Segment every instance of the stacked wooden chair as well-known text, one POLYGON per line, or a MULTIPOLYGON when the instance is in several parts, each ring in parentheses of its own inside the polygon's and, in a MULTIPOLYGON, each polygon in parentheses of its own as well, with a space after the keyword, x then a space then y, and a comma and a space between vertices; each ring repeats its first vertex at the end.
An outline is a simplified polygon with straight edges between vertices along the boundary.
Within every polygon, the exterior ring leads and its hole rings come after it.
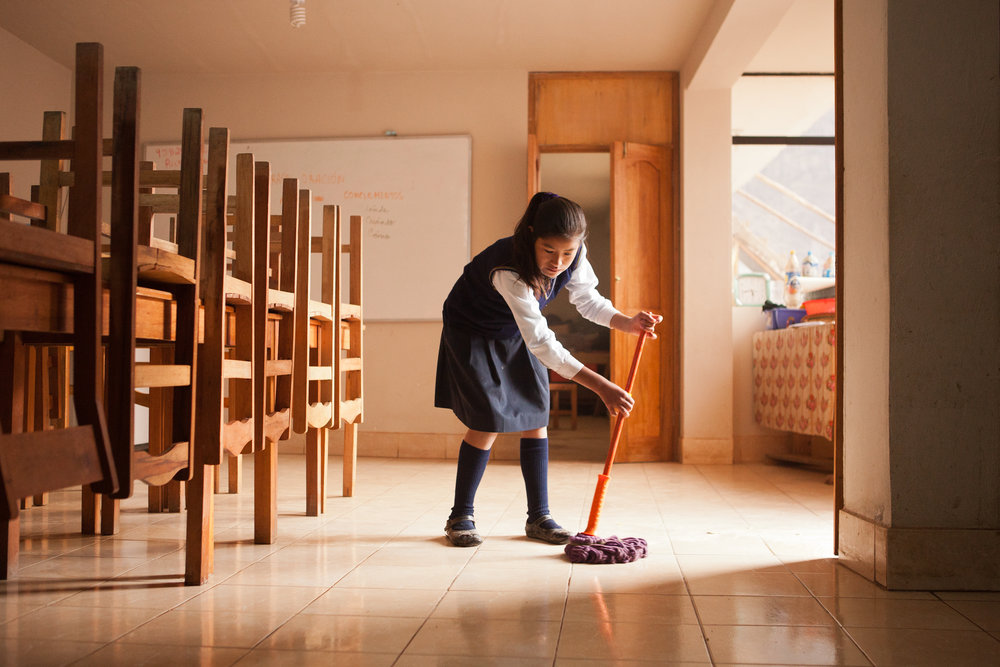
POLYGON ((309 284, 301 285, 298 294, 302 353, 298 357, 303 367, 297 371, 298 395, 306 398, 297 402, 294 417, 294 431, 306 434, 306 514, 316 517, 326 510, 327 464, 329 449, 329 432, 345 424, 344 443, 343 496, 353 496, 357 443, 357 427, 363 417, 362 379, 361 238, 361 217, 351 217, 350 243, 341 245, 341 213, 338 205, 324 205, 323 210, 322 235, 310 238, 309 251, 320 258, 320 300, 311 299, 309 284), (342 300, 341 254, 347 254, 351 296, 347 302, 342 300))
POLYGON ((0 330, 3 334, 0 374, 7 378, 0 386, 0 519, 7 524, 0 534, 0 577, 9 578, 17 569, 19 542, 19 499, 74 485, 88 484, 98 493, 116 493, 120 485, 105 416, 101 339, 103 318, 101 244, 103 121, 103 48, 98 44, 78 44, 76 54, 75 81, 75 130, 73 140, 0 142, 0 160, 70 160, 73 175, 66 235, 46 226, 52 212, 43 204, 16 198, 8 192, 0 193, 0 275, 5 289, 0 290, 0 330), (23 433, 25 337, 37 336, 73 347, 74 405, 78 426, 23 433), (30 226, 10 219, 10 214, 29 219, 30 226))
POLYGON ((250 451, 255 455, 255 542, 273 543, 277 528, 277 443, 295 432, 309 432, 308 514, 323 511, 328 431, 346 422, 344 494, 353 494, 357 431, 362 415, 361 218, 351 218, 350 243, 341 244, 339 208, 325 207, 323 236, 311 239, 311 194, 291 178, 282 182, 280 215, 270 215, 270 166, 246 154, 236 157, 235 195, 229 196, 229 134, 224 128, 211 128, 205 160, 201 110, 184 110, 180 170, 159 170, 139 159, 140 71, 124 66, 116 69, 112 140, 102 137, 102 52, 99 44, 81 44, 77 56, 77 124, 72 141, 64 139, 63 114, 46 114, 42 141, 0 143, 0 159, 39 160, 39 184, 28 201, 11 196, 9 180, 0 175, 0 337, 0 373, 14 381, 0 384, 0 518, 6 519, 0 575, 8 576, 17 566, 19 502, 52 490, 84 484, 83 532, 117 533, 120 503, 140 480, 150 488, 150 511, 181 510, 180 483, 187 482, 187 584, 204 584, 213 568, 213 481, 222 461, 250 451), (149 449, 134 446, 136 405, 150 408, 149 449), (309 300, 309 259, 314 251, 322 256, 322 300, 309 300), (174 214, 169 240, 158 239, 151 228, 157 213, 174 214), (78 426, 70 428, 68 350, 73 349, 74 404, 78 426), (68 233, 60 233, 60 195, 69 187, 68 233), (350 271, 350 298, 342 299, 341 256, 346 254, 350 271), (110 187, 110 225, 101 221, 103 188, 110 187), (150 363, 136 363, 136 349, 150 348, 150 363), (103 172, 105 156, 111 156, 111 171, 103 172))
POLYGON ((349 285, 345 301, 339 270, 337 274, 335 321, 337 325, 335 331, 335 372, 337 379, 335 384, 334 415, 335 428, 344 425, 343 464, 343 496, 348 497, 353 496, 356 479, 356 462, 359 425, 363 422, 363 329, 362 284, 362 217, 354 215, 350 217, 349 243, 341 245, 341 252, 346 255, 349 269, 349 285))
POLYGON ((295 290, 298 268, 298 184, 294 179, 285 179, 282 186, 281 215, 270 215, 270 165, 265 162, 256 162, 255 240, 268 250, 267 254, 258 249, 259 263, 255 266, 254 297, 254 363, 258 371, 263 368, 264 390, 254 392, 255 413, 258 417, 254 434, 254 543, 271 545, 277 537, 278 495, 278 442, 287 438, 291 434, 292 392, 292 377, 295 334, 295 290))
POLYGON ((228 131, 215 127, 210 132, 204 232, 202 249, 203 265, 201 294, 203 303, 203 335, 197 379, 198 409, 196 416, 196 460, 188 491, 186 583, 198 585, 205 582, 214 567, 214 474, 227 454, 236 460, 248 445, 252 447, 262 423, 254 397, 264 393, 263 367, 254 363, 257 329, 254 325, 255 309, 255 265, 266 262, 267 243, 258 243, 254 228, 258 179, 253 155, 239 154, 236 163, 236 193, 231 202, 226 190, 228 175, 228 131))
MULTIPOLYGON (((206 301, 221 291, 225 296, 225 320, 223 337, 212 336, 212 346, 223 345, 224 352, 223 374, 217 378, 227 386, 221 389, 216 385, 213 368, 218 371, 218 361, 206 370, 209 386, 206 390, 212 402, 207 415, 212 432, 206 436, 210 443, 218 440, 216 420, 225 418, 222 450, 217 458, 215 489, 220 490, 219 476, 222 461, 228 461, 228 493, 238 493, 242 482, 242 453, 249 446, 251 452, 257 450, 263 441, 263 419, 258 411, 263 409, 263 401, 254 398, 264 395, 264 368, 267 350, 265 345, 258 346, 256 337, 264 335, 263 324, 266 320, 266 312, 255 308, 255 286, 266 280, 269 248, 269 225, 265 225, 263 216, 268 215, 269 187, 265 163, 255 163, 253 154, 246 153, 236 156, 236 193, 226 200, 226 237, 213 240, 214 244, 223 243, 222 249, 214 248, 206 263, 213 266, 226 261, 225 285, 209 285, 206 301), (222 407, 215 406, 216 396, 221 396, 222 407)), ((206 350, 210 349, 208 328, 210 319, 214 323, 222 314, 206 310, 206 350)), ((219 234, 219 226, 210 222, 208 234, 219 234)))
POLYGON ((85 515, 100 508, 100 533, 109 535, 118 532, 120 499, 131 497, 135 480, 153 486, 161 486, 173 480, 190 480, 194 455, 195 384, 200 322, 200 282, 203 184, 202 119, 201 109, 185 109, 183 116, 181 169, 172 172, 141 169, 138 138, 140 75, 138 68, 120 66, 116 71, 113 128, 112 168, 109 177, 112 199, 110 218, 108 374, 109 429, 122 484, 119 492, 92 506, 85 504, 85 515), (149 450, 134 446, 136 389, 149 388, 153 397, 156 390, 171 388, 170 398, 148 403, 152 408, 149 450), (171 240, 160 240, 153 235, 150 212, 176 214, 176 235, 171 240), (149 363, 136 363, 136 347, 150 347, 149 363), (169 194, 140 192, 149 187, 173 189, 169 194), (151 307, 154 316, 142 313, 151 307))
POLYGON ((363 419, 362 346, 364 328, 361 301, 361 216, 351 216, 350 239, 347 244, 341 244, 341 218, 339 205, 325 205, 323 209, 323 234, 310 240, 311 253, 320 256, 321 276, 320 297, 318 301, 309 299, 307 287, 298 295, 307 305, 299 311, 308 332, 307 349, 300 357, 309 369, 298 374, 301 395, 306 396, 295 419, 295 431, 306 434, 306 515, 317 516, 326 511, 327 461, 329 454, 329 431, 344 425, 343 494, 346 498, 354 495, 357 456, 358 426, 363 419), (344 287, 342 283, 341 256, 346 254, 349 284, 347 301, 343 300, 344 287))
POLYGON ((306 515, 317 516, 325 511, 329 430, 338 428, 334 418, 337 377, 335 358, 339 353, 336 346, 338 324, 336 318, 337 287, 339 283, 340 233, 340 206, 327 205, 323 207, 322 234, 318 237, 311 237, 308 252, 312 255, 320 255, 320 300, 311 299, 310 272, 303 272, 296 295, 299 339, 297 343, 303 351, 297 358, 301 366, 296 368, 297 395, 304 399, 297 402, 293 417, 294 431, 306 434, 306 515))

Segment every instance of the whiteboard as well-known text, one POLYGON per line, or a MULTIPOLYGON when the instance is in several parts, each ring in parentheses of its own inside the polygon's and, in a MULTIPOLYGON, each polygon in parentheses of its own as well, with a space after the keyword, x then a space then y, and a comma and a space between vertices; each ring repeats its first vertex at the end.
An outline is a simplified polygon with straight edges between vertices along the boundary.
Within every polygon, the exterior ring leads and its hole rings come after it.
MULTIPOLYGON (((309 188, 312 196, 312 235, 321 235, 323 204, 341 205, 343 243, 348 239, 350 215, 363 215, 362 281, 365 320, 441 320, 442 303, 470 257, 471 167, 471 136, 450 136, 231 141, 229 193, 234 193, 235 161, 239 153, 253 153, 255 160, 270 162, 272 184, 271 195, 272 213, 280 213, 281 184, 284 178, 298 178, 300 188, 309 188)), ((180 151, 178 144, 148 144, 145 157, 163 169, 179 169, 180 151)), ((318 300, 320 277, 318 257, 314 256, 311 277, 311 297, 318 300)))

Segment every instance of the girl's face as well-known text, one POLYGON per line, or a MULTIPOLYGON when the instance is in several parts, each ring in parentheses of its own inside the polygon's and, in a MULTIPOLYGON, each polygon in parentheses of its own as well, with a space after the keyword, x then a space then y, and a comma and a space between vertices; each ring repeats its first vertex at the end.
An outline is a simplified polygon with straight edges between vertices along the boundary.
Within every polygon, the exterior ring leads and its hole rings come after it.
POLYGON ((577 253, 581 240, 558 237, 540 237, 535 240, 534 250, 536 262, 542 274, 551 279, 555 278, 569 267, 577 253))

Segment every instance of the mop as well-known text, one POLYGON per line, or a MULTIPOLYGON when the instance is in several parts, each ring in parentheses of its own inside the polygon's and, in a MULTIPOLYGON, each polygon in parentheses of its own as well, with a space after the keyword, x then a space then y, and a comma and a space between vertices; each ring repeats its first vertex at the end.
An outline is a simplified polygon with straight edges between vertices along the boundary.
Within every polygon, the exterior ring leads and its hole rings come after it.
MULTIPOLYGON (((604 499, 625 417, 623 413, 619 411, 612 435, 611 443, 604 467, 603 474, 599 475, 586 530, 573 537, 564 549, 571 562, 603 564, 632 562, 647 555, 648 547, 646 540, 632 537, 620 538, 614 536, 604 539, 595 536, 597 524, 604 499)), ((644 330, 639 336, 626 384, 625 391, 631 392, 643 346, 648 334, 644 330)))

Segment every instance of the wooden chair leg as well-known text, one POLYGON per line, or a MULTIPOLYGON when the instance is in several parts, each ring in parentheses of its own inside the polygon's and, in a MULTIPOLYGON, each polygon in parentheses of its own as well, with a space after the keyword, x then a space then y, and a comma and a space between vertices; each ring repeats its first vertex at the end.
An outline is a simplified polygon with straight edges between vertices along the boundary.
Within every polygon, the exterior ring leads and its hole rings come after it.
POLYGON ((318 516, 325 512, 325 504, 327 475, 328 429, 324 428, 309 428, 306 435, 306 516, 318 516))
POLYGON ((19 560, 19 540, 20 536, 19 521, 19 516, 7 521, 6 530, 0 530, 0 577, 4 580, 8 579, 15 575, 18 568, 19 560))
POLYGON ((343 497, 353 497, 356 478, 357 446, 358 434, 358 424, 352 422, 344 425, 343 475, 343 497))
POLYGON ((243 471, 243 459, 242 455, 230 455, 228 458, 228 483, 227 492, 231 494, 239 493, 242 485, 243 471))
MULTIPOLYGON (((24 388, 20 382, 8 381, 0 383, 0 430, 9 433, 18 433, 22 431, 24 421, 24 388)), ((6 520, 6 527, 0 527, 0 578, 7 579, 14 575, 18 568, 20 528, 18 516, 6 520)), ((18 333, 7 332, 0 346, 0 367, 10 371, 9 378, 22 378, 24 373, 25 350, 18 333)), ((7 504, 4 499, 5 495, 0 497, 5 509, 7 504)), ((11 513, 17 515, 17 510, 13 509, 11 513)))
POLYGON ((184 482, 173 480, 164 485, 166 498, 167 512, 174 513, 179 513, 183 510, 184 482))
MULTIPOLYGON (((48 348, 43 347, 37 349, 35 363, 35 398, 32 430, 47 430, 52 428, 49 419, 49 415, 51 403, 50 394, 49 361, 49 355, 48 348)), ((36 506, 42 506, 48 503, 48 493, 41 493, 31 497, 31 505, 36 506)))
POLYGON ((118 534, 120 527, 120 500, 115 498, 108 497, 100 498, 100 533, 103 535, 113 535, 118 534))
POLYGON ((160 513, 166 511, 166 501, 164 491, 164 487, 150 486, 147 489, 147 511, 151 514, 160 513))
POLYGON ((102 496, 99 494, 95 494, 89 485, 83 485, 82 490, 81 513, 81 533, 85 535, 97 535, 100 528, 101 520, 101 506, 102 496))
POLYGON ((322 431, 322 436, 320 440, 320 451, 319 455, 320 467, 320 480, 319 511, 321 514, 326 512, 326 498, 328 486, 328 467, 329 453, 330 431, 324 428, 322 431))
MULTIPOLYGON (((28 345, 24 347, 25 359, 23 381, 25 403, 23 415, 23 432, 32 432, 43 429, 38 419, 39 413, 38 399, 40 395, 38 368, 39 351, 37 347, 28 345)), ((20 498, 20 507, 23 510, 34 506, 33 497, 20 498)))
POLYGON ((277 526, 277 444, 272 442, 266 442, 264 449, 254 453, 254 500, 255 532, 254 541, 258 544, 271 544, 276 540, 277 526))
MULTIPOLYGON (((168 450, 173 440, 173 390, 169 388, 149 388, 149 420, 148 443, 150 455, 162 455, 168 450)), ((148 513, 158 513, 180 511, 172 508, 179 506, 178 490, 175 486, 171 491, 172 482, 158 486, 147 485, 148 513)), ((172 351, 163 347, 151 347, 149 353, 150 364, 171 364, 173 359, 172 351)))
POLYGON ((200 585, 206 582, 213 569, 214 563, 214 514, 213 510, 214 496, 213 481, 215 477, 214 471, 218 467, 196 464, 193 470, 193 477, 187 485, 186 548, 185 585, 200 585))
MULTIPOLYGON (((166 415, 169 408, 167 390, 160 388, 149 388, 148 424, 148 444, 150 454, 163 454, 164 429, 168 427, 166 415)), ((147 494, 147 512, 152 513, 160 513, 167 511, 167 504, 164 486, 155 486, 149 485, 146 490, 147 494)), ((161 354, 156 347, 150 350, 150 363, 163 363, 161 354)))
POLYGON ((578 392, 576 387, 572 387, 570 392, 571 402, 571 429, 576 430, 578 426, 578 392))

